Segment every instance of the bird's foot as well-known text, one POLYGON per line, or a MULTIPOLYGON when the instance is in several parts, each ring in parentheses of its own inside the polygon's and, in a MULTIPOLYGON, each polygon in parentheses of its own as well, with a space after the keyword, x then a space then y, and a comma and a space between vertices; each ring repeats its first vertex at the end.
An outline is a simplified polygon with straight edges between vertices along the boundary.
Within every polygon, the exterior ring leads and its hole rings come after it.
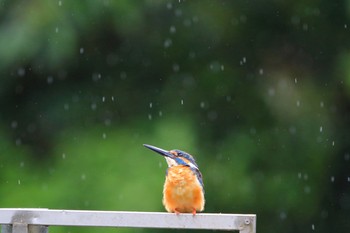
POLYGON ((176 209, 174 209, 175 214, 178 215, 181 213, 176 209))
POLYGON ((194 217, 196 214, 196 209, 193 209, 192 213, 194 217))

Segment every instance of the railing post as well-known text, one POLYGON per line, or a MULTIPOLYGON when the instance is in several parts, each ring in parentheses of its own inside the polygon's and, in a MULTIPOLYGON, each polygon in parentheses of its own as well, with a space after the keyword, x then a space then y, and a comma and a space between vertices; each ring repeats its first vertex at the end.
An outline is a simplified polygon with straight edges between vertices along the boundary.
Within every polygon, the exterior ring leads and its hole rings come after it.
POLYGON ((48 226, 36 225, 29 225, 22 223, 15 223, 12 225, 7 224, 1 226, 1 233, 48 233, 48 226))
POLYGON ((12 233, 12 225, 6 224, 7 225, 3 224, 5 225, 1 225, 1 233, 12 233))
POLYGON ((13 223, 12 228, 12 233, 28 233, 28 225, 24 223, 20 223, 17 222, 13 223))

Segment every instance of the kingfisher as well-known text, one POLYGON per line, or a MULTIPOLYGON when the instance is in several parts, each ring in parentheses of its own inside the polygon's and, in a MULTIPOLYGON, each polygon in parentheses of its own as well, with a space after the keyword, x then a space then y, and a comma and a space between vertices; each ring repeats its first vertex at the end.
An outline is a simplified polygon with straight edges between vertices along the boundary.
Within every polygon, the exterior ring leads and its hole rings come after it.
POLYGON ((163 199, 162 201, 165 208, 168 212, 179 214, 180 213, 191 213, 196 216, 197 211, 203 211, 205 203, 204 192, 204 187, 201 173, 197 165, 193 156, 186 152, 175 149, 169 151, 150 145, 144 144, 144 146, 158 153, 164 157, 168 165, 166 172, 166 177, 163 189, 163 199))

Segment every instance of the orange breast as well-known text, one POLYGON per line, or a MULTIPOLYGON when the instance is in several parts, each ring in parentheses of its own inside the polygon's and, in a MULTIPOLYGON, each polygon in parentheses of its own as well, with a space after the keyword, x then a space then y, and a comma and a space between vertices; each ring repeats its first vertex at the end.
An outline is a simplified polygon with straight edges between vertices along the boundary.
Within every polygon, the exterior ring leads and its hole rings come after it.
POLYGON ((180 165, 178 166, 169 167, 168 172, 164 186, 163 195, 163 203, 165 207, 168 212, 174 212, 189 213, 195 211, 202 211, 204 208, 205 201, 202 187, 193 171, 187 166, 180 165))

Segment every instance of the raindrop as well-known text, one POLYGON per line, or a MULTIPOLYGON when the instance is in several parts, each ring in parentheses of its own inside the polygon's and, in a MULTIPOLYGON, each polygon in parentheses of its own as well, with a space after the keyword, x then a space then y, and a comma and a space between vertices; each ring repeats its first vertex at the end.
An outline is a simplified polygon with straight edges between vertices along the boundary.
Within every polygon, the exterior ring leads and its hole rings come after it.
POLYGON ((221 65, 220 69, 221 67, 221 71, 224 71, 224 65, 221 65))
POLYGON ((153 107, 153 103, 151 102, 150 101, 149 108, 152 108, 153 107))
POLYGON ((72 98, 72 102, 76 103, 79 102, 80 98, 78 95, 73 95, 72 98))
POLYGON ((91 109, 94 110, 98 109, 97 108, 97 107, 96 103, 92 103, 91 105, 91 109))
POLYGON ((250 127, 250 134, 255 135, 256 134, 256 130, 253 126, 251 129, 250 127))
POLYGON ((308 180, 308 174, 304 174, 304 180, 308 180))
POLYGON ((264 71, 261 67, 259 70, 259 75, 263 75, 264 73, 264 71))
POLYGON ((208 119, 212 121, 216 120, 218 116, 217 112, 215 111, 210 111, 207 115, 208 119))
POLYGON ((181 103, 182 106, 184 104, 184 100, 182 98, 181 103))
POLYGON ((169 38, 165 40, 164 43, 164 47, 167 48, 171 46, 172 44, 172 40, 169 38))
POLYGON ((102 102, 105 102, 105 96, 102 97, 102 102))
POLYGON ((11 128, 16 129, 18 126, 18 122, 16 121, 12 121, 11 124, 11 128))
POLYGON ((295 16, 291 17, 291 20, 292 24, 297 25, 300 23, 300 18, 298 16, 295 16))
POLYGON ((33 124, 29 124, 27 127, 27 131, 31 133, 35 132, 36 130, 36 125, 32 123, 33 124))
POLYGON ((269 88, 268 91, 268 95, 270 96, 274 96, 275 94, 275 89, 273 88, 269 88))
POLYGON ((324 106, 324 102, 322 100, 320 103, 320 107, 323 108, 324 106))
POLYGON ((304 188, 304 192, 307 194, 311 192, 311 190, 310 186, 305 186, 304 188))
POLYGON ((19 137, 18 140, 17 138, 15 142, 16 146, 20 146, 22 143, 21 139, 19 137))
POLYGON ((247 20, 247 16, 245 15, 241 15, 240 18, 239 18, 242 23, 246 23, 247 20))
POLYGON ((54 80, 55 79, 51 76, 48 76, 47 78, 47 82, 48 84, 52 84, 54 80))
POLYGON ((57 26, 55 29, 55 33, 58 33, 59 32, 59 28, 57 26))
POLYGON ((191 26, 192 23, 190 19, 185 19, 183 22, 184 26, 188 27, 191 26))
POLYGON ((96 82, 100 79, 101 79, 102 75, 98 73, 94 73, 92 76, 92 80, 96 82))
POLYGON ((173 64, 173 68, 172 66, 174 72, 178 72, 180 68, 178 64, 174 63, 176 64, 173 64))
POLYGON ((300 102, 301 101, 297 100, 296 105, 298 108, 300 106, 300 102))
POLYGON ((61 6, 62 6, 62 1, 58 1, 58 5, 61 6))
POLYGON ((80 48, 79 52, 81 53, 79 54, 83 54, 84 52, 84 48, 80 48))
POLYGON ((167 7, 166 5, 167 9, 170 9, 168 10, 172 9, 173 5, 172 7, 172 3, 167 3, 167 7))
POLYGON ((21 180, 19 178, 18 180, 18 185, 22 184, 21 183, 21 180))
POLYGON ((123 80, 124 80, 128 77, 127 76, 126 72, 121 72, 120 74, 120 78, 123 80))
POLYGON ((103 139, 106 139, 107 136, 106 133, 103 133, 102 136, 103 139))
POLYGON ((194 52, 190 52, 189 54, 189 58, 193 59, 194 58, 196 57, 196 53, 194 52))
POLYGON ((81 180, 86 180, 86 176, 83 172, 83 174, 81 174, 81 180))
POLYGON ((151 120, 152 120, 152 115, 150 114, 148 114, 148 119, 151 120))
POLYGON ((112 96, 111 99, 114 103, 114 96, 112 96))
POLYGON ((347 24, 344 24, 344 28, 347 29, 347 24))
POLYGON ((306 31, 308 30, 308 24, 304 23, 302 27, 303 30, 306 31))
POLYGON ((159 115, 161 118, 163 114, 162 111, 159 111, 159 115))
POLYGON ((203 102, 201 102, 200 105, 201 108, 204 108, 205 107, 205 103, 203 102))
POLYGON ((290 134, 295 134, 296 132, 296 128, 293 126, 292 125, 289 129, 290 134))
POLYGON ((169 30, 171 34, 174 34, 176 31, 176 27, 175 26, 171 26, 169 30))
POLYGON ((323 126, 320 126, 320 127, 319 131, 322 132, 323 132, 323 126))
POLYGON ((113 53, 109 53, 106 58, 106 61, 108 65, 113 66, 117 64, 118 64, 118 63, 120 60, 118 56, 119 55, 117 55, 113 53))
POLYGON ((23 161, 20 163, 20 167, 24 167, 25 163, 23 161))
POLYGON ((230 19, 232 20, 230 21, 233 26, 235 26, 239 24, 239 22, 237 18, 232 18, 234 19, 230 19))
POLYGON ((64 110, 67 110, 65 111, 69 110, 69 104, 65 103, 64 106, 64 110))
POLYGON ((321 213, 321 217, 325 219, 326 218, 328 217, 328 211, 324 210, 322 210, 321 213))
POLYGON ((66 154, 64 152, 62 155, 62 159, 65 159, 66 158, 66 154))
POLYGON ((209 69, 213 71, 214 72, 220 72, 218 71, 222 70, 222 65, 219 65, 221 64, 217 61, 213 61, 209 66, 209 69))
POLYGON ((300 171, 298 174, 298 178, 301 179, 302 177, 302 173, 300 171))
POLYGON ((336 145, 335 144, 335 141, 332 141, 332 146, 336 145))
POLYGON ((297 78, 294 79, 296 85, 297 82, 297 78))
POLYGON ((245 64, 247 61, 246 57, 243 57, 241 61, 238 63, 241 65, 245 64))
POLYGON ((283 220, 287 218, 287 215, 283 210, 280 214, 280 219, 283 220))
POLYGON ((24 68, 19 68, 17 71, 18 76, 22 76, 21 77, 25 75, 26 72, 24 68))
POLYGON ((331 176, 331 182, 333 183, 335 181, 335 177, 333 176, 331 176))
POLYGON ((350 177, 347 177, 347 181, 350 182, 350 177))
POLYGON ((104 123, 106 126, 110 126, 111 124, 111 119, 106 119, 105 118, 104 123))
POLYGON ((178 18, 179 17, 182 15, 182 10, 180 9, 176 9, 175 14, 178 18))
POLYGON ((313 223, 311 226, 312 230, 315 230, 315 225, 313 223))

